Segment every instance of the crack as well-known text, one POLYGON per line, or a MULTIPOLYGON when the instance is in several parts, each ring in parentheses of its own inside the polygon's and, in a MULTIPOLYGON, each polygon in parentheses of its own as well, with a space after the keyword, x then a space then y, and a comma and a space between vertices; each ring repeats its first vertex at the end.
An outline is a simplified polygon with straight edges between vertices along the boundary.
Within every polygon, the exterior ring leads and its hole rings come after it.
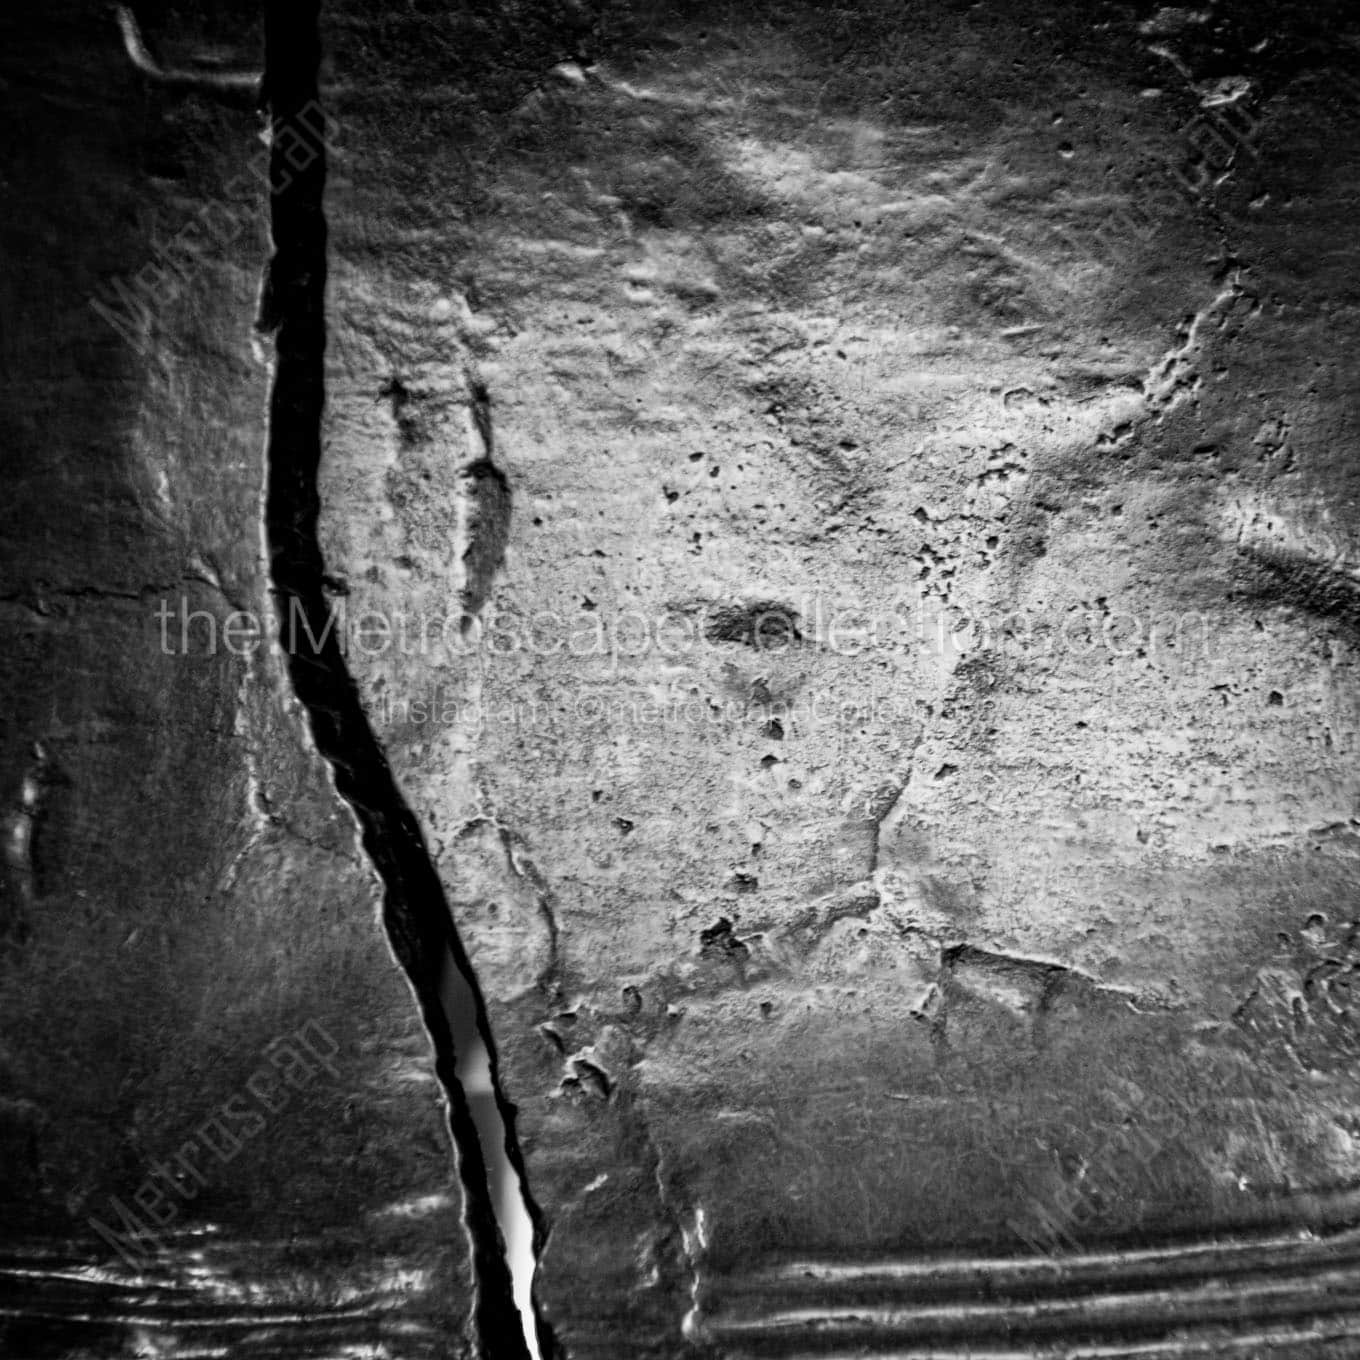
POLYGON ((317 107, 320 59, 319 0, 275 0, 265 8, 266 88, 269 100, 272 252, 263 289, 274 346, 266 444, 265 531, 278 620, 299 613, 308 624, 305 646, 280 626, 279 637, 294 692, 306 715, 314 744, 331 769, 336 791, 353 812, 363 849, 382 884, 383 919, 392 952, 408 977, 435 1051, 462 1187, 475 1283, 470 1323, 475 1353, 484 1360, 520 1360, 561 1354, 550 1329, 531 1301, 531 1282, 507 1260, 495 1175, 510 1166, 520 1207, 532 1227, 532 1268, 541 1254, 544 1232, 541 1216, 528 1193, 512 1107, 501 1087, 487 1009, 419 824, 402 795, 368 720, 337 637, 324 626, 329 613, 324 562, 317 535, 324 384, 326 251, 327 231, 322 205, 327 166, 324 146, 302 170, 287 162, 286 149, 309 131, 303 119, 317 107), (459 1070, 479 1060, 485 1088, 464 1088, 459 1070), (535 1316, 520 1316, 517 1293, 535 1316))
POLYGON ((1229 312, 1240 298, 1252 299, 1253 311, 1259 308, 1252 294, 1242 283, 1240 270, 1235 270, 1230 281, 1199 311, 1186 319, 1179 331, 1180 345, 1172 348, 1152 366, 1145 381, 1147 408, 1153 416, 1163 416, 1181 404, 1186 398, 1196 396, 1202 384, 1198 361, 1203 342, 1200 334, 1212 321, 1224 326, 1229 312))
POLYGON ((1245 268, 1223 243, 1222 267, 1216 277, 1228 280, 1199 311, 1185 316, 1175 330, 1176 342, 1153 363, 1140 383, 1141 412, 1120 418, 1115 425, 1102 427, 1096 437, 1096 449, 1107 451, 1125 448, 1150 426, 1161 424, 1166 417, 1188 402, 1197 402, 1204 380, 1199 367, 1208 338, 1205 333, 1211 325, 1222 331, 1227 325, 1232 310, 1239 301, 1247 301, 1249 318, 1261 310, 1259 299, 1242 280, 1245 268))

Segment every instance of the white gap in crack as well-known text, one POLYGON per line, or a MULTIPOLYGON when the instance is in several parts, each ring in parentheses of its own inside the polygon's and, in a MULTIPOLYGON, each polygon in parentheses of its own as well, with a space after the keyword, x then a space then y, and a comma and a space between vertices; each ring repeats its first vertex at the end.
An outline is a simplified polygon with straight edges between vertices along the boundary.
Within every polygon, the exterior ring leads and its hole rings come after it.
POLYGON ((484 1159, 493 1209, 504 1243, 505 1256, 512 1283, 512 1291, 530 1360, 542 1360, 536 1332, 532 1288, 536 1265, 533 1244, 533 1230, 521 1178, 506 1153, 506 1127, 497 1103, 492 1078, 490 1055, 478 1025, 476 1002, 451 954, 445 958, 440 1000, 452 1032, 456 1062, 456 1078, 466 1098, 484 1159))

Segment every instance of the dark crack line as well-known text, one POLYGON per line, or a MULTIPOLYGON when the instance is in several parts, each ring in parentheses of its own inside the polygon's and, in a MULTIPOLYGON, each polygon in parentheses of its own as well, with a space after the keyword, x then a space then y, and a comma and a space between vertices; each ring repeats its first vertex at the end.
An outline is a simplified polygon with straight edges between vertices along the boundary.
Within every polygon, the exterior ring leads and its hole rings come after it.
MULTIPOLYGON (((266 7, 266 73, 271 139, 271 222, 273 249, 262 294, 276 343, 267 440, 266 534, 281 640, 293 689, 307 714, 315 745, 330 766, 337 791, 356 816, 365 850, 383 885, 383 920, 394 953, 411 982, 437 1056, 437 1072, 447 1099, 474 1270, 472 1326, 476 1351, 485 1360, 529 1360, 530 1351, 514 1301, 513 1280, 498 1222, 491 1176, 469 1098, 457 1076, 459 1049, 485 1045, 505 1157, 516 1175, 533 1232, 534 1260, 540 1256, 544 1233, 540 1214, 529 1196, 514 1127, 514 1109, 501 1089, 486 1007, 419 825, 403 797, 365 714, 335 633, 326 627, 330 612, 317 533, 324 381, 327 230, 324 216, 325 148, 314 144, 320 55, 319 0, 272 0, 266 7), (476 1033, 457 1035, 441 1000, 441 976, 451 955, 462 1004, 472 1016, 476 1033), (286 157, 301 141, 317 152, 301 171, 286 157)), ((544 1319, 533 1319, 539 1349, 546 1357, 561 1354, 544 1319)))

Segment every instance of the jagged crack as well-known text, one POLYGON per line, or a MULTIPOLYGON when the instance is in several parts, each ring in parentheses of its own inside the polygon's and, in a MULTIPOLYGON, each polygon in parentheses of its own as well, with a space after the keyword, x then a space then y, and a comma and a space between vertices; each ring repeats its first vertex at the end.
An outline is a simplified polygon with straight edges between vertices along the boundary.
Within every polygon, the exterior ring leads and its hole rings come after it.
POLYGON ((531 1221, 537 1251, 544 1231, 527 1191, 509 1103, 501 1090, 485 1005, 416 818, 404 800, 363 709, 333 625, 317 531, 324 386, 326 235, 323 202, 327 158, 318 137, 319 0, 274 0, 266 9, 265 89, 270 121, 272 254, 262 294, 260 321, 275 333, 275 360, 269 407, 265 525, 280 636, 293 689, 306 712, 317 748, 330 765, 337 790, 356 815, 364 847, 383 884, 383 915, 391 946, 411 982, 436 1049, 438 1075, 446 1094, 470 1236, 476 1287, 472 1321, 477 1349, 484 1360, 526 1360, 534 1352, 558 1353, 545 1322, 536 1318, 522 1326, 501 1229, 506 1212, 505 1162, 516 1179, 518 1210, 531 1221))

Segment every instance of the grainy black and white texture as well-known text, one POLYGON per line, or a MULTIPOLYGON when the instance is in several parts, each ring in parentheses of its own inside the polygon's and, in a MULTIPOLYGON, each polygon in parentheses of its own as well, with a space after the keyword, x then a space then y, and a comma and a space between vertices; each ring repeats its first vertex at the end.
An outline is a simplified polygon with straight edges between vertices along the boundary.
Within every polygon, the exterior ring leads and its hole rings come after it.
POLYGON ((1360 1357, 1360 12, 1347 3, 952 0, 542 0, 56 1, 0 13, 0 477, 0 1354, 20 1360, 225 1356, 256 1360, 739 1360, 1360 1357))

